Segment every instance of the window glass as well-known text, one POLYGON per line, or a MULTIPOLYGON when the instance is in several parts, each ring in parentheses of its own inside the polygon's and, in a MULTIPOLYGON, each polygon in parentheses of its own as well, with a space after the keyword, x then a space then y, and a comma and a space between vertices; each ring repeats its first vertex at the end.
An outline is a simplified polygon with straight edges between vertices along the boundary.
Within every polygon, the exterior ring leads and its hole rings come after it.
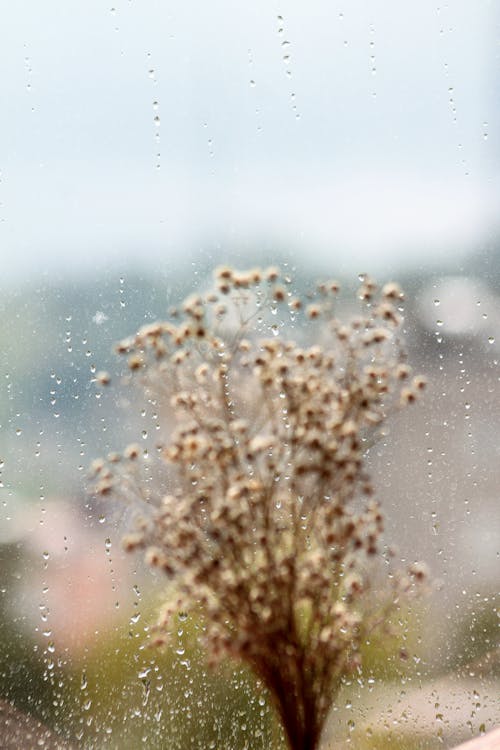
MULTIPOLYGON (((271 701, 247 668, 233 661, 209 669, 200 642, 204 621, 177 612, 171 643, 163 650, 149 645, 160 609, 169 596, 165 577, 123 549, 122 539, 134 526, 136 506, 96 492, 91 462, 136 443, 152 457, 169 438, 168 404, 134 386, 114 345, 145 325, 164 319, 189 293, 206 293, 216 266, 280 268, 294 294, 307 295, 319 279, 337 279, 342 289, 339 316, 352 316, 359 274, 369 273, 379 282, 398 281, 405 291, 403 334, 411 366, 429 382, 420 402, 393 415, 364 457, 385 516, 384 540, 402 567, 423 559, 431 570, 426 594, 401 614, 404 646, 363 644, 364 667, 344 684, 326 722, 322 747, 452 747, 499 724, 498 611, 499 527, 497 484, 499 402, 498 103, 498 8, 487 0, 444 2, 297 2, 137 2, 36 3, 28 1, 7 8, 0 54, 4 116, 0 121, 1 364, 0 415, 0 738, 18 747, 34 743, 86 748, 278 748, 284 746, 271 701)), ((273 334, 314 344, 322 329, 308 317, 277 313, 273 334)), ((169 477, 151 460, 137 486, 157 495, 168 489, 169 477)))

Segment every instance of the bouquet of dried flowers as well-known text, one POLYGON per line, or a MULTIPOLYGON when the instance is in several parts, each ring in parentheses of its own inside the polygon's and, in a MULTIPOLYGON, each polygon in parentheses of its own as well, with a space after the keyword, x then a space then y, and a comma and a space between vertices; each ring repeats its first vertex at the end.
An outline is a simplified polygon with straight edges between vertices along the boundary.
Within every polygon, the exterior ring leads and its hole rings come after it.
MULTIPOLYGON (((172 614, 195 607, 204 613, 204 642, 211 663, 228 656, 245 662, 266 688, 280 718, 289 750, 316 750, 327 716, 345 677, 361 667, 360 647, 375 630, 386 627, 403 594, 412 595, 425 576, 425 567, 416 563, 400 574, 377 564, 388 552, 381 544, 384 521, 366 466, 366 450, 392 410, 415 401, 426 384, 424 378, 411 375, 401 336, 403 293, 396 283, 379 287, 364 275, 358 293, 359 313, 343 322, 337 317, 338 283, 331 281, 321 284, 304 300, 291 293, 291 280, 274 268, 241 272, 222 266, 216 270, 213 289, 189 297, 169 321, 147 325, 117 347, 171 434, 157 449, 169 470, 156 483, 150 464, 147 481, 141 479, 141 462, 150 463, 153 457, 136 444, 93 465, 98 494, 138 495, 152 510, 138 519, 136 530, 123 540, 127 550, 143 549, 148 564, 164 572, 176 593, 162 614, 156 633, 157 642, 164 642, 172 614), (373 570, 382 568, 386 579, 382 585, 373 570)), ((110 378, 103 372, 98 378, 105 385, 110 378)))

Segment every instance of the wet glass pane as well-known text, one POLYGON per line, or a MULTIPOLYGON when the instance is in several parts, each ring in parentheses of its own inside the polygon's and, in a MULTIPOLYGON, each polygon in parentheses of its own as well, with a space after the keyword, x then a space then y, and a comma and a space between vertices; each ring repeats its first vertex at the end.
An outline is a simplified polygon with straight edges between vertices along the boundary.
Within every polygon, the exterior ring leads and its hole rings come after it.
MULTIPOLYGON (((242 645, 242 631, 231 631, 239 650, 211 667, 204 644, 215 614, 200 593, 189 613, 165 573, 185 542, 151 550, 162 497, 176 493, 179 465, 192 485, 176 495, 176 503, 197 492, 198 506, 182 522, 214 523, 209 550, 219 550, 225 525, 196 485, 230 477, 213 451, 248 448, 240 483, 273 475, 272 513, 279 566, 296 569, 297 643, 313 630, 314 600, 303 586, 309 572, 313 587, 327 570, 326 586, 339 608, 317 629, 308 674, 345 627, 343 606, 361 618, 348 624, 358 641, 336 683, 325 681, 322 738, 300 748, 452 748, 499 725, 498 574, 499 279, 498 8, 491 2, 255 2, 245 4, 124 0, 114 3, 12 3, 5 12, 0 57, 3 116, 0 120, 1 376, 0 405, 0 747, 285 749, 286 743, 270 681, 242 645), (211 437, 203 458, 199 442, 191 443, 192 460, 172 458, 175 422, 171 398, 209 391, 203 416, 232 423, 230 447, 211 437), (360 526, 359 548, 380 565, 364 598, 343 551, 356 537, 348 522, 328 540, 322 526, 308 526, 314 491, 327 509, 341 500, 358 521, 374 497, 384 516, 383 535, 374 506, 360 526), (401 568, 413 588, 428 567, 420 596, 401 603, 390 621, 398 636, 373 638, 362 626, 384 604, 401 568), (122 539, 135 530, 139 514, 155 520, 145 549, 128 553, 122 539), (301 378, 300 418, 313 433, 291 435, 294 407, 287 377, 301 378), (229 384, 215 371, 234 344, 236 377, 229 384), (344 406, 360 372, 364 379, 355 418, 344 406), (166 606, 171 611, 166 646, 153 645, 167 634, 156 626, 166 606), (176 371, 169 347, 192 350, 176 371), (362 391, 370 377, 378 384, 380 403, 362 391), (223 345, 208 357, 211 326, 223 345), (388 368, 392 390, 386 398, 384 375, 374 365, 388 368), (317 545, 335 556, 323 567, 317 545), (338 457, 338 441, 356 453, 338 457), (357 482, 352 504, 346 488, 357 482), (319 412, 316 384, 325 402, 319 412)), ((234 570, 251 581, 238 601, 261 621, 276 622, 284 597, 260 602, 254 578, 265 547, 256 512, 230 520, 250 535, 253 547, 235 556, 234 570)), ((275 653, 293 631, 276 629, 275 653)))

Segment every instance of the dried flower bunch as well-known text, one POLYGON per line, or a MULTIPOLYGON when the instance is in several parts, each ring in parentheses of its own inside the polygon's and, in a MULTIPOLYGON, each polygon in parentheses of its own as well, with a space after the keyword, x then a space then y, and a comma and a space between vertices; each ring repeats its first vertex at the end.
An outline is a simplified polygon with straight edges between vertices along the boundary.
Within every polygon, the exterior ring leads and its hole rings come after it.
POLYGON ((425 386, 423 377, 412 377, 400 337, 402 292, 393 282, 380 289, 368 276, 360 277, 359 315, 343 323, 336 316, 338 285, 334 281, 322 284, 304 301, 291 294, 291 281, 274 268, 239 273, 225 266, 215 271, 215 287, 206 294, 189 297, 173 321, 144 326, 135 336, 120 343, 117 350, 127 357, 128 367, 170 427, 170 440, 160 448, 163 461, 170 467, 168 494, 162 496, 161 483, 149 483, 146 490, 137 479, 137 465, 152 458, 135 445, 94 465, 97 492, 128 495, 131 487, 154 508, 125 540, 127 550, 143 549, 148 563, 164 572, 174 585, 177 597, 166 611, 157 631, 160 642, 173 612, 198 607, 205 614, 205 647, 212 662, 226 655, 245 661, 266 686, 280 717, 289 747, 294 750, 317 749, 326 718, 344 677, 360 667, 360 646, 375 630, 386 626, 390 610, 398 607, 402 592, 411 595, 425 576, 424 567, 414 563, 404 574, 384 573, 386 595, 381 600, 372 568, 384 555, 381 540, 384 519, 365 466, 367 445, 392 410, 413 402, 425 386))

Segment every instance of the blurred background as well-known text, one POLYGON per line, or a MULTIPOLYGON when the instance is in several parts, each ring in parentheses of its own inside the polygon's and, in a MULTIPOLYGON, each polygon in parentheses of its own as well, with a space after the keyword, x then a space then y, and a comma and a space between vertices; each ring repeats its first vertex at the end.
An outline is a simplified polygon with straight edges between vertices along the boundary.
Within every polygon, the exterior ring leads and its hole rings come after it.
POLYGON ((359 747, 446 748, 499 724, 498 589, 500 569, 499 459, 500 453, 500 200, 499 10, 490 0, 404 3, 393 0, 228 3, 137 0, 38 3, 28 0, 9 5, 2 28, 0 103, 0 294, 0 697, 9 711, 0 714, 0 738, 7 744, 12 706, 41 724, 47 747, 110 748, 261 748, 280 743, 269 711, 248 675, 230 666, 208 674, 196 645, 196 623, 180 624, 171 650, 161 656, 147 647, 147 635, 162 596, 162 582, 121 552, 120 539, 131 520, 131 510, 100 503, 89 494, 87 472, 90 461, 151 429, 150 417, 129 391, 98 389, 92 380, 99 369, 119 373, 112 345, 144 323, 165 316, 169 307, 206 282, 213 266, 225 261, 241 267, 275 263, 287 269, 302 289, 324 274, 354 288, 360 271, 398 280, 407 291, 406 326, 411 363, 431 381, 423 404, 392 422, 389 436, 368 457, 388 519, 387 539, 398 543, 401 560, 427 559, 436 583, 431 597, 409 619, 407 636, 413 656, 402 672, 391 653, 369 652, 364 680, 349 686, 331 717, 324 748, 349 739, 359 747))

